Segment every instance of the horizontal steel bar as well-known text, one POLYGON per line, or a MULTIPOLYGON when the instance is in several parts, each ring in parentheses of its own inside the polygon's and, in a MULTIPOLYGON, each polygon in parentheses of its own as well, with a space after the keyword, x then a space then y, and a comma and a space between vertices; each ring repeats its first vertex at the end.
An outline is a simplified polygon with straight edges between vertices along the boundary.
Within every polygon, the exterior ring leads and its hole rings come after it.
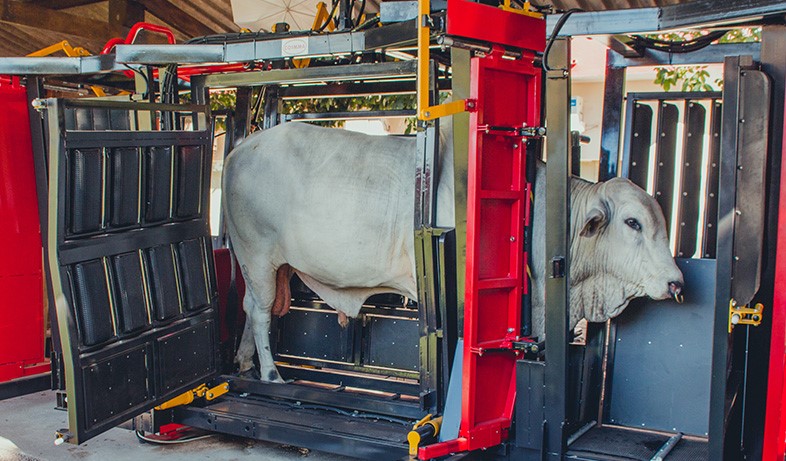
POLYGON ((723 96, 721 92, 639 92, 635 93, 629 93, 626 98, 639 101, 654 100, 667 100, 671 101, 676 100, 704 100, 719 99, 723 96))
POLYGON ((124 65, 114 62, 114 55, 102 55, 100 56, 74 57, 16 57, 0 59, 0 74, 13 75, 61 75, 92 74, 123 70, 128 70, 124 65))
POLYGON ((166 45, 157 44, 153 45, 117 45, 115 53, 117 63, 138 64, 157 64, 176 63, 189 64, 225 62, 225 49, 224 45, 201 44, 197 45, 166 45))
POLYGON ((662 65, 688 65, 718 63, 723 63, 726 56, 749 55, 757 62, 760 58, 761 43, 731 43, 711 45, 699 50, 688 53, 670 53, 652 50, 644 50, 642 57, 625 57, 617 53, 610 53, 609 67, 626 67, 662 65))
MULTIPOLYGON (((331 85, 323 84, 290 86, 282 88, 280 95, 283 99, 289 99, 319 97, 354 96, 388 94, 413 94, 415 91, 415 83, 414 78, 407 80, 394 80, 374 81, 366 83, 346 83, 339 85, 331 85)), ((438 83, 440 90, 447 90, 451 89, 451 82, 445 79, 440 79, 438 83)))
MULTIPOLYGON (((652 8, 641 8, 573 13, 559 32, 559 36, 604 35, 642 33, 693 27, 740 23, 769 16, 786 14, 786 2, 766 0, 747 0, 743 2, 730 2, 726 0, 700 0, 686 3, 652 8)), ((562 15, 548 15, 547 20, 547 35, 551 33, 562 15)))
POLYGON ((334 120, 357 119, 390 118, 397 118, 412 117, 416 115, 416 110, 383 110, 381 111, 363 111, 343 112, 321 113, 307 113, 285 114, 280 117, 286 120, 334 120))
MULTIPOLYGON (((608 35, 659 31, 661 8, 637 8, 635 9, 612 10, 589 12, 580 12, 572 14, 559 32, 559 36, 604 35, 608 35)), ((546 20, 546 32, 549 36, 562 15, 547 15, 546 20)))
POLYGON ((312 67, 300 69, 273 70, 269 71, 234 74, 209 75, 206 79, 206 86, 210 88, 240 86, 297 83, 308 83, 334 81, 378 79, 405 76, 410 77, 415 75, 417 62, 413 61, 405 61, 381 63, 372 63, 332 66, 312 67))
POLYGON ((297 379, 309 381, 369 389, 377 391, 388 392, 411 395, 417 395, 420 391, 420 387, 418 383, 404 381, 400 379, 386 379, 377 377, 365 376, 322 369, 283 365, 279 364, 278 369, 284 379, 297 379))

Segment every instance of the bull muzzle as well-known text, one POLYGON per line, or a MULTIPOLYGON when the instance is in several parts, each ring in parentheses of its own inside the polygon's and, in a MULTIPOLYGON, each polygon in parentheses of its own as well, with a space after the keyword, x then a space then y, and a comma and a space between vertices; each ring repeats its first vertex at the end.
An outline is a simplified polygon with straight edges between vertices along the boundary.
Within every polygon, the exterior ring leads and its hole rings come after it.
POLYGON ((669 282, 669 293, 672 298, 678 303, 682 303, 684 299, 682 294, 683 286, 682 282, 677 281, 669 282))

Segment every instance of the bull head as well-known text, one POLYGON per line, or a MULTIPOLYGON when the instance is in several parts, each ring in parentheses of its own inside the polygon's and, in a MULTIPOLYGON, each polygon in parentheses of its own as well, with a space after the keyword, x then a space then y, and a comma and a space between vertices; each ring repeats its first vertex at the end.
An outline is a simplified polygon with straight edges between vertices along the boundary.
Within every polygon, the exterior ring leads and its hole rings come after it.
POLYGON ((582 303, 584 316, 591 321, 599 323, 620 314, 632 298, 647 296, 654 299, 680 298, 683 285, 683 275, 676 265, 672 256, 664 217, 661 209, 653 197, 627 179, 615 178, 603 183, 585 184, 573 191, 576 196, 573 213, 574 227, 579 234, 573 237, 571 252, 573 256, 571 270, 572 302, 582 303))

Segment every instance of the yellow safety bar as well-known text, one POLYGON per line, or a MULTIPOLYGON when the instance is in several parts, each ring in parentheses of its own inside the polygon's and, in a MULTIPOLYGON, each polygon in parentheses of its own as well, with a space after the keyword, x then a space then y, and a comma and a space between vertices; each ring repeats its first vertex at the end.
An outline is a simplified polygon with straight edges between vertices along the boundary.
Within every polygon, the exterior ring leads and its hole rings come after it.
POLYGON ((197 398, 204 398, 209 401, 219 397, 229 391, 229 386, 227 381, 209 389, 206 384, 202 384, 196 388, 179 395, 160 405, 155 407, 156 410, 164 410, 175 407, 189 404, 197 398))
MULTIPOLYGON (((62 50, 68 57, 82 57, 91 55, 89 51, 81 47, 72 47, 66 39, 60 42, 49 46, 34 52, 27 55, 27 57, 42 57, 49 56, 62 50)), ((94 94, 99 97, 102 97, 106 95, 102 88, 92 84, 90 87, 94 94)))
POLYGON ((29 57, 43 57, 51 55, 59 51, 63 51, 68 57, 75 57, 90 56, 90 52, 81 47, 72 47, 66 39, 60 42, 49 46, 34 52, 27 55, 29 57))
POLYGON ((441 117, 451 115, 466 111, 466 100, 458 100, 443 104, 432 106, 429 105, 430 56, 430 31, 428 20, 430 13, 430 0, 418 0, 418 10, 417 25, 418 29, 417 40, 418 55, 417 70, 417 113, 419 120, 432 120, 441 117))

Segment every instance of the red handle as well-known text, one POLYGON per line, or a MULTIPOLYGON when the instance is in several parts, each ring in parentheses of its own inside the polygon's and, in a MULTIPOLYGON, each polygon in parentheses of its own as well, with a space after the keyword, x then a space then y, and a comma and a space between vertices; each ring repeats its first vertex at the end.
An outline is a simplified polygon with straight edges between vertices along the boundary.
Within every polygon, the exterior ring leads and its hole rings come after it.
POLYGON ((109 54, 116 45, 125 44, 133 44, 139 33, 143 30, 160 33, 166 35, 169 44, 175 44, 176 40, 172 31, 166 27, 144 22, 138 22, 132 26, 125 39, 121 38, 113 38, 108 41, 102 49, 101 54, 109 54))
POLYGON ((132 44, 140 31, 144 30, 161 33, 166 35, 169 44, 175 44, 176 40, 174 34, 169 28, 150 23, 143 22, 139 22, 132 26, 125 40, 125 44, 132 44))

